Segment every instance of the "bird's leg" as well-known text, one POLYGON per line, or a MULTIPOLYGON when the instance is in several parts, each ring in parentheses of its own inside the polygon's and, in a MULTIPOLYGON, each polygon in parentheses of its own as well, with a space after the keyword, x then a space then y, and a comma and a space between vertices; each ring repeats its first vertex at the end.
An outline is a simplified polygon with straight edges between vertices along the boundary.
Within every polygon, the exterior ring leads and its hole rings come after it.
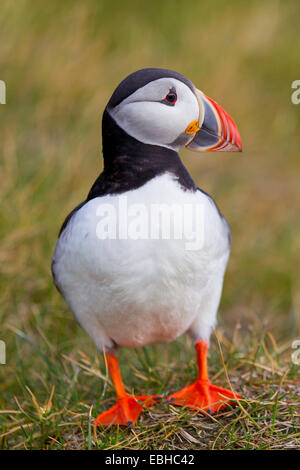
POLYGON ((95 421, 95 425, 110 425, 115 424, 131 426, 135 423, 144 407, 148 407, 160 400, 161 396, 136 396, 136 397, 128 395, 124 387, 120 372, 117 358, 111 354, 106 354, 108 369, 110 374, 116 391, 117 399, 117 403, 111 408, 98 416, 95 421))
POLYGON ((204 413, 212 414, 225 408, 237 398, 241 398, 241 395, 238 394, 226 389, 211 384, 208 377, 207 360, 208 343, 204 341, 198 341, 196 345, 198 368, 198 379, 192 384, 173 394, 168 397, 169 402, 176 405, 183 406, 194 409, 204 413))

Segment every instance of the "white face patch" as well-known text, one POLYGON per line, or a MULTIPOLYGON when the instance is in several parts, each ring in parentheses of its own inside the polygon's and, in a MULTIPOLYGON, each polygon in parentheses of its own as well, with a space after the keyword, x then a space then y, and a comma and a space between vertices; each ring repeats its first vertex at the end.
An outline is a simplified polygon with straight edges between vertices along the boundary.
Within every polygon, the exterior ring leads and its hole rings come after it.
POLYGON ((166 77, 156 80, 149 83, 132 94, 124 100, 116 107, 109 111, 111 115, 120 127, 129 135, 142 142, 147 144, 158 145, 170 148, 176 151, 191 140, 192 136, 185 134, 185 130, 192 121, 199 119, 199 105, 196 97, 190 88, 182 82, 173 78, 166 77), (173 106, 162 102, 171 89, 175 89, 177 96, 177 101, 173 106))

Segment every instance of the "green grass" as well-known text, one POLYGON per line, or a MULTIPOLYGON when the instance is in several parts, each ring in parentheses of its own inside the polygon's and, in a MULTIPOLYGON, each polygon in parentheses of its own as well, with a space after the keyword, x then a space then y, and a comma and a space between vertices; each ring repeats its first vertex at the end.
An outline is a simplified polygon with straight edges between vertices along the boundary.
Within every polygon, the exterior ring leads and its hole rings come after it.
MULTIPOLYGON (((109 449, 271 449, 300 448, 299 409, 299 367, 291 363, 291 342, 300 337, 299 252, 299 191, 300 106, 291 105, 291 82, 299 77, 299 1, 198 2, 188 5, 185 1, 141 2, 78 1, 50 2, 20 0, 17 4, 2 0, 0 23, 0 78, 7 84, 7 105, 0 105, 0 204, 0 338, 7 344, 7 365, 0 365, 0 448, 7 449, 109 449), (233 236, 232 252, 226 276, 217 333, 222 347, 226 369, 234 389, 243 394, 243 400, 232 409, 212 417, 199 415, 162 403, 144 413, 133 431, 115 428, 94 431, 91 419, 113 403, 114 391, 105 371, 104 362, 87 336, 76 324, 53 285, 50 270, 51 257, 60 225, 68 212, 85 197, 101 167, 100 116, 114 88, 128 73, 146 66, 158 66, 178 70, 194 81, 197 86, 221 104, 235 119, 241 132, 244 148, 244 154, 195 154, 182 151, 183 161, 199 186, 213 195, 229 221, 233 236)), ((188 339, 182 338, 176 343, 120 353, 120 362, 128 391, 165 394, 191 382, 196 374, 194 350, 188 339)), ((217 343, 213 338, 210 356, 210 373, 216 384, 229 386, 217 343)))
MULTIPOLYGON (((36 332, 36 342, 17 331, 17 365, 13 368, 17 378, 17 386, 14 378, 12 386, 18 390, 9 410, 1 409, 2 432, 0 436, 1 448, 17 449, 21 448, 32 449, 40 448, 53 449, 264 449, 298 448, 300 435, 299 418, 299 383, 296 366, 290 366, 289 342, 280 350, 272 336, 262 334, 254 340, 251 334, 247 339, 234 335, 234 341, 225 340, 220 334, 224 359, 223 365, 215 340, 211 352, 211 374, 214 382, 228 387, 226 370, 229 375, 231 385, 244 396, 236 406, 216 415, 205 416, 167 404, 166 400, 152 408, 144 411, 136 427, 132 430, 116 427, 94 429, 92 418, 114 403, 114 390, 107 376, 103 362, 90 344, 86 347, 84 339, 80 342, 85 346, 85 351, 80 350, 74 351, 70 355, 60 350, 36 332), (37 350, 40 360, 40 367, 34 372, 31 367, 31 359, 37 350)), ((141 350, 121 351, 120 358, 129 392, 165 393, 176 390, 197 377, 192 347, 189 341, 181 339, 178 344, 145 348, 141 350)))

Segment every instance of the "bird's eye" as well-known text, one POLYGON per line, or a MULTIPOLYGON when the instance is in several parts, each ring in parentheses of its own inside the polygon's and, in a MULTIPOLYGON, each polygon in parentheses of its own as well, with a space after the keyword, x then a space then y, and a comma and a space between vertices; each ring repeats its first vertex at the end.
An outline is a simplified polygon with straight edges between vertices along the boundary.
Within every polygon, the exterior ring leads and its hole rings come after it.
POLYGON ((163 100, 164 103, 170 105, 170 106, 174 106, 177 100, 177 94, 175 90, 176 89, 170 89, 169 93, 166 96, 163 100))

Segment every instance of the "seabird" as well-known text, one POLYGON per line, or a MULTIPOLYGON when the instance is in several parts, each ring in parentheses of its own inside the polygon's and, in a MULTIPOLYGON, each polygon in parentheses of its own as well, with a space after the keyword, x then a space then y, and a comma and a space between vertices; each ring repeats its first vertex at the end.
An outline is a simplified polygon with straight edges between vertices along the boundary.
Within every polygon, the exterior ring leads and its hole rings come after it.
POLYGON ((198 378, 194 383, 168 396, 169 403, 198 410, 203 413, 216 413, 241 395, 212 384, 208 378, 207 361, 210 335, 215 325, 226 266, 229 258, 231 238, 228 224, 211 197, 196 186, 177 153, 183 146, 194 151, 242 151, 241 139, 234 121, 222 107, 195 87, 192 82, 177 72, 158 68, 148 68, 136 71, 123 80, 113 93, 104 111, 102 125, 104 169, 94 183, 85 201, 78 205, 67 217, 62 226, 52 259, 52 271, 55 285, 66 301, 75 318, 103 353, 116 391, 117 400, 114 406, 96 417, 96 425, 118 424, 131 426, 135 423, 143 408, 154 404, 159 396, 131 396, 124 389, 116 354, 119 347, 133 348, 155 343, 169 343, 187 332, 195 343, 198 365, 198 378))

